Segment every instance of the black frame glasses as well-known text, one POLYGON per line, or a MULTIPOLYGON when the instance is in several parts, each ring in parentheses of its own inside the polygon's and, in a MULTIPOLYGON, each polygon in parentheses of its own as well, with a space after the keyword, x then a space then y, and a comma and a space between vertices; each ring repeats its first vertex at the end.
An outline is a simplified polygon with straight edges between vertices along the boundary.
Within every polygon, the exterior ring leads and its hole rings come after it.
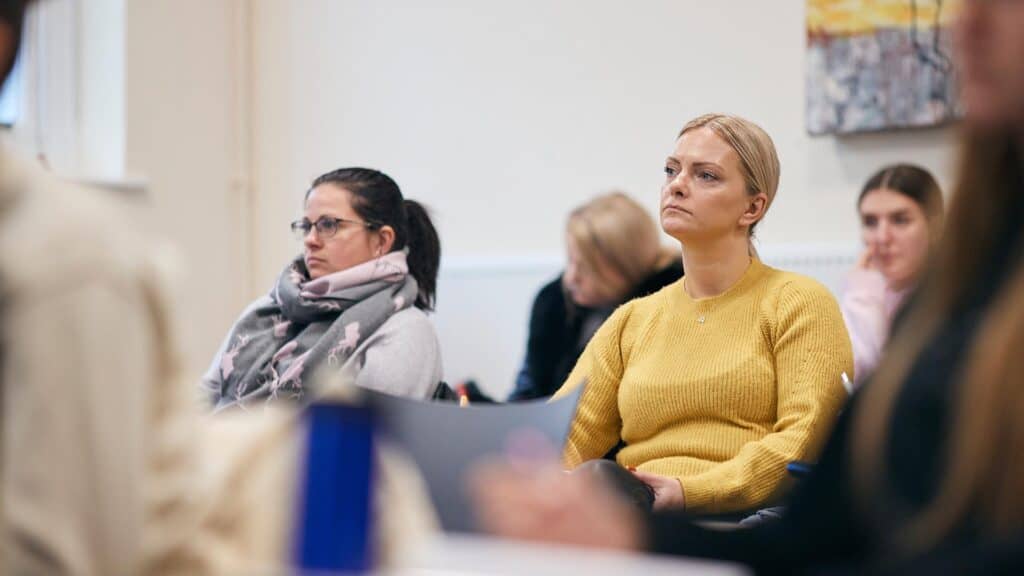
POLYGON ((343 224, 348 224, 361 226, 372 230, 378 228, 379 224, 371 222, 358 221, 341 218, 337 218, 326 216, 322 216, 315 222, 311 222, 305 218, 294 221, 289 225, 294 235, 300 240, 304 240, 311 230, 315 229, 319 238, 324 239, 329 239, 336 235, 341 228, 343 224))

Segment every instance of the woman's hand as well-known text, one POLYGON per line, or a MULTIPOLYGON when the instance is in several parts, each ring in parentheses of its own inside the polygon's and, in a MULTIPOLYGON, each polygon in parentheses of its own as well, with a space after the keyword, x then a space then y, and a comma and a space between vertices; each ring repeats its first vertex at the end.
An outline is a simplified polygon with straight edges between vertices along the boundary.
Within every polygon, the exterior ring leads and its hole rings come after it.
POLYGON ((681 485, 676 478, 668 477, 650 473, 635 470, 631 470, 636 477, 651 487, 655 495, 654 510, 675 509, 683 509, 685 506, 685 499, 681 485))
POLYGON ((505 460, 479 465, 471 475, 469 488, 481 526, 490 532, 503 537, 554 542, 580 546, 628 550, 640 550, 644 536, 640 514, 591 475, 568 474, 553 462, 517 462, 505 460))

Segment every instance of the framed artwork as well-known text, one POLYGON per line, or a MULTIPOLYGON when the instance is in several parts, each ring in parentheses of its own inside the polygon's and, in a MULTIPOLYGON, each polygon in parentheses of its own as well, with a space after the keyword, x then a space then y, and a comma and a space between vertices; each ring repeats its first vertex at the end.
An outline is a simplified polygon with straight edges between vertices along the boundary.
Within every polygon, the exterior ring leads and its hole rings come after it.
POLYGON ((959 118, 961 112, 952 57, 952 25, 959 7, 958 0, 807 0, 806 97, 806 121, 810 134, 839 134, 941 125, 959 118))

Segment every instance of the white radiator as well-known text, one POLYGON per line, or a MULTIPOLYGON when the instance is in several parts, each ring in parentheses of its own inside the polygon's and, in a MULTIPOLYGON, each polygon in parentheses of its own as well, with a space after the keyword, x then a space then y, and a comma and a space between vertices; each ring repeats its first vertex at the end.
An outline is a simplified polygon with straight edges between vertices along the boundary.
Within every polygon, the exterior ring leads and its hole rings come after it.
MULTIPOLYGON (((452 384, 471 378, 476 380, 486 392, 497 398, 504 398, 510 392, 524 355, 530 310, 534 296, 540 287, 557 276, 563 265, 562 255, 531 257, 467 258, 446 259, 442 264, 438 285, 437 311, 434 317, 442 345, 445 379, 452 384)), ((853 266, 860 249, 857 245, 827 245, 765 245, 757 247, 762 260, 771 266, 800 273, 817 279, 838 295, 846 273, 853 266)))

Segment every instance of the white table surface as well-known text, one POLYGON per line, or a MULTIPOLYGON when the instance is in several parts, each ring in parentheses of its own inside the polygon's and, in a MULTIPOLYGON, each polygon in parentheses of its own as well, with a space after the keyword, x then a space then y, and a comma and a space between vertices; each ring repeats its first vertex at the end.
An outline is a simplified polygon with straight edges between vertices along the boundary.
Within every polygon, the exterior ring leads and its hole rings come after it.
POLYGON ((522 575, 539 576, 630 576, 634 575, 655 576, 686 576, 690 575, 731 576, 751 574, 744 566, 702 560, 640 554, 633 554, 562 546, 509 541, 477 536, 448 534, 424 544, 418 553, 402 569, 389 573, 406 576, 522 575))

